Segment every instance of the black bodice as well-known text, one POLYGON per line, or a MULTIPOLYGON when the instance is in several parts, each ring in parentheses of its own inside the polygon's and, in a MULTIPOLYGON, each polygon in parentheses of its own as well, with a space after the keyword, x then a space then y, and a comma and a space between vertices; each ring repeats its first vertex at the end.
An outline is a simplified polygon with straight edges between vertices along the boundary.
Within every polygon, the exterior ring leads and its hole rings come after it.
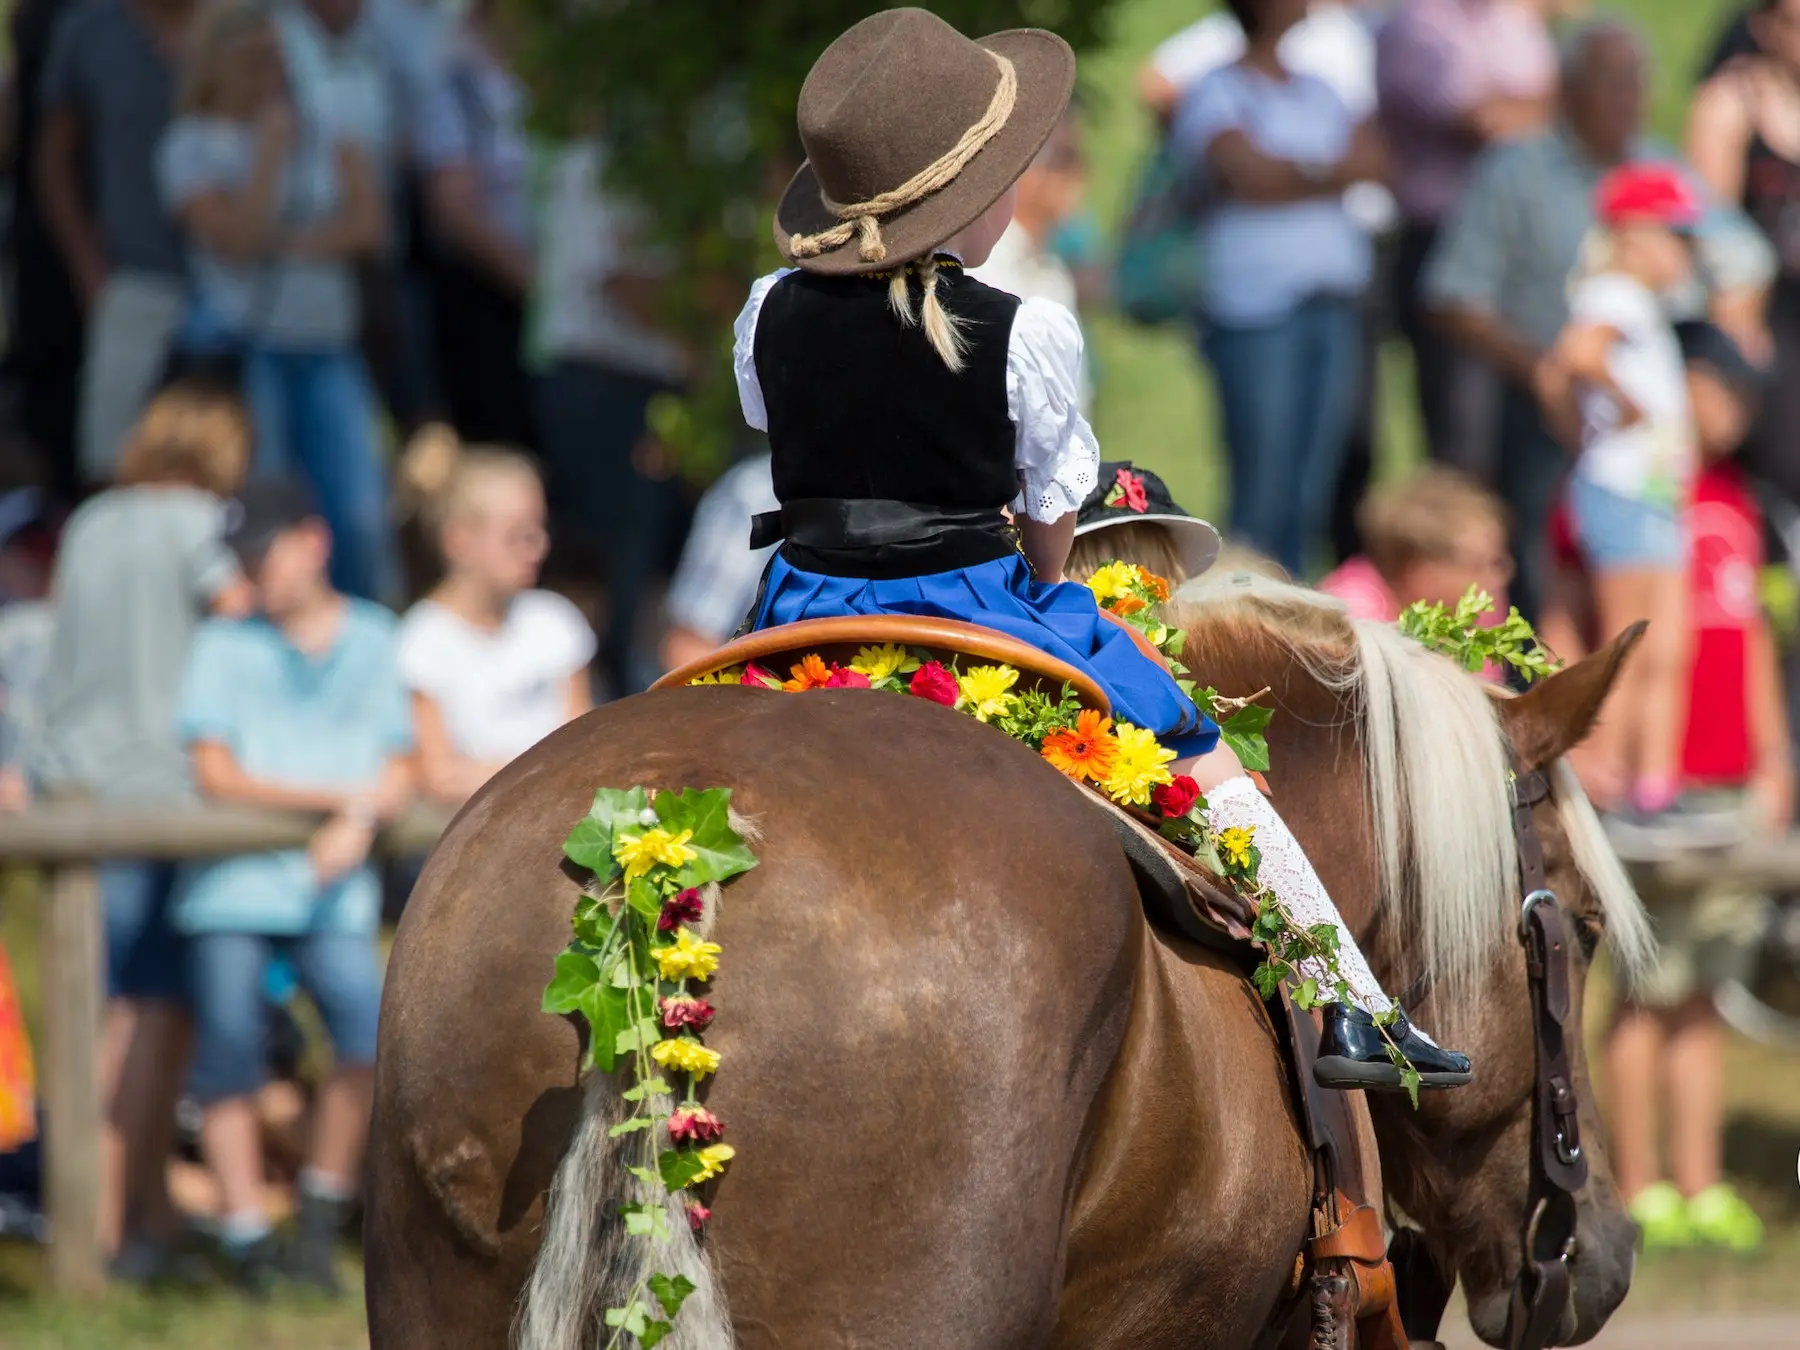
MULTIPOLYGON (((1006 370, 1011 329, 1020 301, 945 263, 938 271, 938 297, 945 310, 961 320, 966 352, 963 371, 950 371, 918 325, 907 325, 890 309, 886 277, 827 277, 796 271, 772 286, 759 311, 753 351, 767 414, 775 493, 784 505, 816 500, 906 502, 944 512, 994 512, 1016 497, 1015 430, 1008 413, 1006 370)), ((1002 557, 1015 546, 1000 531, 950 530, 904 557, 826 558, 791 539, 783 553, 796 567, 839 574, 878 576, 949 570, 1002 557)), ((912 282, 917 313, 921 287, 912 282)))

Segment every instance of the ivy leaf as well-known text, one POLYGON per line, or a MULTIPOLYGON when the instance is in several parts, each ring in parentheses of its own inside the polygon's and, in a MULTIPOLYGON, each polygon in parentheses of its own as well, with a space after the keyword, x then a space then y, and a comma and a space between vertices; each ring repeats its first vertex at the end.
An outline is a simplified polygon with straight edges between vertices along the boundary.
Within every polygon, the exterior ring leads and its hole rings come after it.
POLYGON ((604 948, 611 937, 617 921, 615 913, 608 904, 594 897, 584 895, 577 905, 572 925, 577 942, 596 949, 604 948))
POLYGON ((1267 743, 1263 733, 1274 711, 1262 705, 1251 703, 1237 710, 1221 726, 1221 737, 1247 770, 1266 772, 1270 767, 1267 743))
POLYGON ((626 901, 632 911, 653 922, 660 917, 662 906, 662 897, 656 886, 644 875, 632 880, 627 886, 626 901))
POLYGON ((646 1186, 658 1184, 659 1178, 655 1172, 648 1168, 636 1165, 627 1165, 627 1171, 646 1186))
POLYGON ((641 1048, 646 1051, 663 1038, 661 1028, 654 1022, 648 1019, 641 1019, 616 1033, 614 1044, 616 1055, 632 1054, 641 1048))
POLYGON ((669 1276, 658 1273, 650 1276, 647 1282, 650 1291, 657 1299, 668 1318, 676 1317, 685 1299, 696 1290, 696 1285, 684 1275, 669 1276))
POLYGON ((668 1321, 658 1319, 648 1321, 640 1332, 636 1333, 641 1350, 651 1350, 674 1331, 672 1324, 668 1321))
POLYGON ((703 1174, 705 1167, 693 1151, 664 1150, 658 1157, 658 1170, 664 1185, 669 1191, 677 1191, 686 1188, 703 1174))
POLYGON ((565 855, 578 866, 589 869, 605 880, 609 880, 621 870, 611 852, 615 824, 622 822, 634 823, 650 803, 642 788, 624 790, 604 788, 597 790, 588 814, 573 830, 564 844, 565 855))
POLYGON ((725 788, 659 793, 654 804, 662 827, 672 832, 691 830, 693 835, 686 843, 697 855, 675 874, 676 883, 684 887, 693 887, 735 876, 756 866, 756 859, 739 835, 729 826, 728 813, 731 791, 725 788))
POLYGON ((615 1138, 651 1128, 654 1122, 649 1116, 636 1116, 619 1123, 611 1127, 608 1132, 609 1138, 615 1138))
POLYGON ((608 1308, 605 1313, 605 1323, 610 1327, 621 1328, 641 1340, 648 1323, 647 1313, 641 1302, 635 1299, 624 1308, 608 1308))
POLYGON ((617 1061, 616 1039, 628 1023, 625 991, 606 984, 594 984, 581 994, 577 1009, 590 1024, 589 1063, 607 1072, 612 1071, 617 1061))
POLYGON ((554 976, 543 993, 541 1011, 552 1014, 564 1014, 576 1011, 581 1005, 582 995, 600 983, 600 969, 591 957, 576 951, 565 950, 556 956, 554 976))
POLYGON ((652 1095, 668 1095, 672 1092, 669 1083, 661 1077, 652 1077, 622 1092, 620 1097, 627 1102, 636 1102, 641 1101, 652 1095))
POLYGON ((1252 975, 1253 982, 1262 998, 1267 999, 1273 997, 1281 982, 1281 972, 1267 961, 1257 966, 1252 975))
POLYGON ((1297 1006, 1304 1011, 1313 1008, 1319 1001, 1318 981, 1308 976, 1302 983, 1295 995, 1295 1001, 1297 1006))
POLYGON ((620 1210, 628 1235, 644 1237, 665 1237, 669 1231, 666 1213, 661 1200, 621 1206, 620 1210))

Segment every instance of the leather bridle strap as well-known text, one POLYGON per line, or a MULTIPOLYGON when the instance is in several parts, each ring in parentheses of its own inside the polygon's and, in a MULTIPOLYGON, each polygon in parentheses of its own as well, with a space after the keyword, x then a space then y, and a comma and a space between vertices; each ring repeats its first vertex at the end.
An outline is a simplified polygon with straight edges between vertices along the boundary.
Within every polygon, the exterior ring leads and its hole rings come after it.
MULTIPOLYGON (((1558 900, 1548 888, 1546 867, 1532 812, 1551 795, 1547 774, 1537 770, 1513 776, 1513 822, 1523 894, 1519 935, 1525 950, 1534 1044, 1535 1066, 1529 1206, 1521 1233, 1522 1272, 1514 1288, 1508 1322, 1508 1350, 1548 1350, 1568 1305, 1572 1284, 1569 1262, 1575 1251, 1578 1212, 1575 1198, 1587 1181, 1587 1163, 1580 1139, 1577 1101, 1566 1039, 1571 1008, 1568 965, 1568 934, 1558 900)), ((1447 1302, 1450 1285, 1416 1236, 1402 1229, 1390 1247, 1406 1334, 1415 1342, 1433 1343, 1447 1302)))

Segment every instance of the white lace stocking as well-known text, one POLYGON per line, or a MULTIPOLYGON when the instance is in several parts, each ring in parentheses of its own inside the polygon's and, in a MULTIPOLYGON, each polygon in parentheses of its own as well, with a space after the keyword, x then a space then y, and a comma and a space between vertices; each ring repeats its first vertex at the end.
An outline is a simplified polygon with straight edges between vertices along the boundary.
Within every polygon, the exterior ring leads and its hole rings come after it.
MULTIPOLYGON (((1233 827, 1253 830, 1260 857, 1258 879, 1275 893, 1295 921, 1307 926, 1321 922, 1333 924, 1339 933, 1338 968, 1357 1004, 1372 1015, 1384 1012, 1392 1006, 1297 840, 1251 779, 1239 776, 1205 792, 1210 823, 1215 831, 1233 827)), ((1327 984, 1327 971, 1315 957, 1301 963, 1302 975, 1318 980, 1323 991, 1327 984)))

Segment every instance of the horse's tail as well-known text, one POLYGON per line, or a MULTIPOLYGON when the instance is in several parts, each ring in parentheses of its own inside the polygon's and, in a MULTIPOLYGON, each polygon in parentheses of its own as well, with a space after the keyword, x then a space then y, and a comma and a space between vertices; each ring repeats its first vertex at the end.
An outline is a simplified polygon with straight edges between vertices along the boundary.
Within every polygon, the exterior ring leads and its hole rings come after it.
POLYGON ((668 1196, 666 1236, 651 1242, 627 1236, 617 1213, 619 1204, 636 1199, 638 1184, 626 1170, 626 1152, 642 1141, 637 1133, 611 1138, 610 1129, 630 1114, 611 1076, 597 1071, 588 1077, 580 1122, 550 1188, 542 1244, 515 1322, 514 1350, 601 1350, 613 1333, 604 1320, 606 1308, 624 1306, 634 1293, 661 1316, 643 1281, 652 1273, 686 1277, 695 1287, 673 1320, 674 1332, 661 1343, 670 1350, 730 1350, 734 1343, 721 1283, 691 1226, 679 1192, 668 1196))

